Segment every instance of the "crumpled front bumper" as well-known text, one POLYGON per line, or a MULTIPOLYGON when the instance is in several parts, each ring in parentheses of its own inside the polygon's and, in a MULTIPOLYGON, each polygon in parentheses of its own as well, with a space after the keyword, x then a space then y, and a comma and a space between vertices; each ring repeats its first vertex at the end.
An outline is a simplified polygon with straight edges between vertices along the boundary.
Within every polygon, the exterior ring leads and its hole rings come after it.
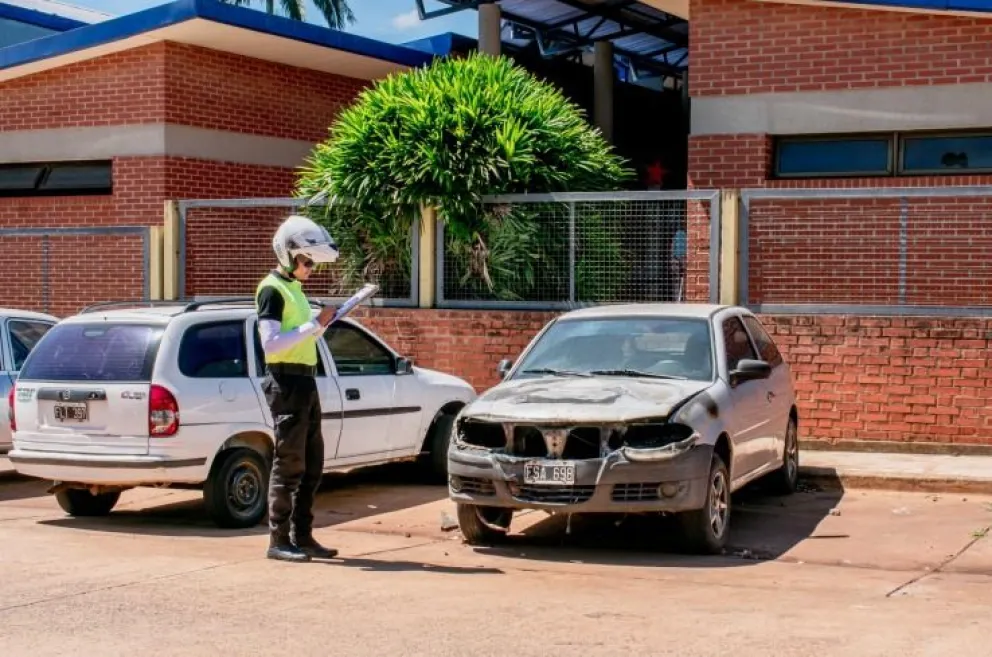
POLYGON ((714 446, 698 443, 682 452, 673 454, 657 450, 616 450, 603 458, 576 460, 574 485, 546 484, 527 484, 524 480, 525 463, 538 462, 552 464, 561 462, 548 459, 505 455, 501 452, 453 444, 448 456, 449 496, 454 502, 505 508, 561 510, 577 513, 679 512, 703 508, 705 501, 714 446))

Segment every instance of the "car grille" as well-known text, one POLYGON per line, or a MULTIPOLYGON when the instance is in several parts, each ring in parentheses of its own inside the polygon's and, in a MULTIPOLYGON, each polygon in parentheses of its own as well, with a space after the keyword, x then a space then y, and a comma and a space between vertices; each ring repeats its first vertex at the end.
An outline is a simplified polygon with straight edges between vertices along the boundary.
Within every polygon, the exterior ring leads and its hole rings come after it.
POLYGON ((594 495, 595 485, 585 485, 554 487, 542 486, 521 485, 513 491, 515 498, 522 501, 529 502, 555 504, 574 504, 586 502, 594 495))
POLYGON ((495 495, 495 488, 493 482, 489 480, 471 477, 460 477, 460 492, 467 494, 481 496, 491 496, 495 495))
MULTIPOLYGON (((570 430, 561 457, 567 460, 578 460, 599 458, 601 454, 601 446, 600 429, 596 427, 575 427, 570 430)), ((548 456, 548 448, 541 429, 537 427, 520 425, 513 428, 513 453, 518 456, 537 457, 542 458, 548 456)))
POLYGON ((614 485, 611 496, 613 502, 633 502, 656 501, 659 499, 659 487, 662 482, 655 482, 645 483, 630 483, 614 485))

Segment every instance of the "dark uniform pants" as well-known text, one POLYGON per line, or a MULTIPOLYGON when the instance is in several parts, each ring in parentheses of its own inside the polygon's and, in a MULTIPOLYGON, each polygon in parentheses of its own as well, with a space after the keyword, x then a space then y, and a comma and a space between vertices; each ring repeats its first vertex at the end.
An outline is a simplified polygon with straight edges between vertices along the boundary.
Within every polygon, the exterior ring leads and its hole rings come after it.
POLYGON ((275 424, 275 448, 268 493, 270 534, 274 542, 286 542, 290 537, 290 522, 296 539, 308 538, 312 532, 314 498, 322 476, 324 456, 324 446, 321 428, 321 406, 315 380, 310 376, 269 372, 263 382, 262 387, 275 424))

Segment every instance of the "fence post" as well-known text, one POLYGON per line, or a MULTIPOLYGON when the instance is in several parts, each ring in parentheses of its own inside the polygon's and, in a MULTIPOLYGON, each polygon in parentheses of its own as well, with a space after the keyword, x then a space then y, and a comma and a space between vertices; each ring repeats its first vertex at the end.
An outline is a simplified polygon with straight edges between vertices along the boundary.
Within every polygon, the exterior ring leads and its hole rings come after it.
POLYGON ((149 270, 148 274, 149 278, 149 300, 163 300, 163 266, 164 226, 151 226, 149 234, 149 270))
POLYGON ((740 194, 738 189, 726 189, 721 191, 721 241, 719 295, 720 303, 734 305, 739 302, 738 274, 739 270, 739 244, 740 234, 739 216, 740 194))
POLYGON ((165 201, 164 212, 162 259, 162 299, 167 300, 179 299, 183 291, 178 289, 179 285, 179 213, 177 201, 165 201))
POLYGON ((420 223, 418 304, 420 308, 432 308, 435 303, 435 287, 437 258, 441 256, 437 252, 436 238, 437 232, 437 216, 435 208, 422 206, 420 223))

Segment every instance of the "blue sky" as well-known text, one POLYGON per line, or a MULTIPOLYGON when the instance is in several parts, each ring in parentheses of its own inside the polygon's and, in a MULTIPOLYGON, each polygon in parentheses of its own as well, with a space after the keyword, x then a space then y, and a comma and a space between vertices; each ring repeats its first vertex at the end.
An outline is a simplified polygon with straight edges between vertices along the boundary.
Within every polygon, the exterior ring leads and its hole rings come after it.
MULTIPOLYGON (((455 32, 474 38, 477 34, 477 14, 473 9, 422 22, 418 19, 415 0, 350 0, 349 4, 357 20, 347 31, 379 40, 397 43, 445 32, 455 32)), ((61 0, 64 2, 113 14, 124 14, 167 3, 169 0, 61 0)), ((308 0, 307 19, 311 22, 323 24, 321 16, 312 3, 308 0)), ((443 7, 439 3, 428 0, 425 4, 428 10, 443 7)), ((264 0, 254 0, 253 7, 264 8, 264 0)))

